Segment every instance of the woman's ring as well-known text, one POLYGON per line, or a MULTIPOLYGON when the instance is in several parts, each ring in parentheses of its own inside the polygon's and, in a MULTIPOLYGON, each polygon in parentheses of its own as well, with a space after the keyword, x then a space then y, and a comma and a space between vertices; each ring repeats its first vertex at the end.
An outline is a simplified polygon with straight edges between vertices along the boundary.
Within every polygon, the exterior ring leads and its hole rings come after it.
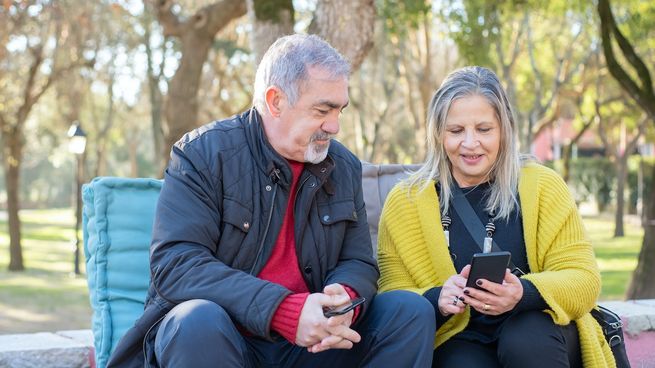
POLYGON ((452 304, 456 306, 458 304, 459 300, 457 296, 454 296, 453 302, 452 304))
POLYGON ((484 304, 483 309, 485 312, 489 311, 490 307, 490 305, 486 304, 484 304))

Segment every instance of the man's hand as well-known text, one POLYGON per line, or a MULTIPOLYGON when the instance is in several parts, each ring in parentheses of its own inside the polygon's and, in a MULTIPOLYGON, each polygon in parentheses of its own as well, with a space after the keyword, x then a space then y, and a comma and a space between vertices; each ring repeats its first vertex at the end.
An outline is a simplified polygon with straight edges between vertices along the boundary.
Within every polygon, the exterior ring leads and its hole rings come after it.
POLYGON ((342 286, 338 284, 333 284, 325 287, 324 293, 318 293, 310 294, 303 307, 299 320, 296 338, 296 345, 307 347, 309 351, 315 353, 327 350, 332 348, 345 349, 350 349, 354 343, 361 341, 360 335, 349 327, 352 322, 353 312, 351 311, 343 315, 325 318, 322 310, 342 307, 346 305, 350 302, 350 297, 342 286))
MULTIPOLYGON (((315 345, 308 347, 308 351, 315 353, 327 350, 332 348, 337 349, 348 349, 352 348, 353 344, 358 342, 362 339, 357 332, 349 328, 352 323, 354 313, 354 309, 345 314, 331 317, 327 320, 327 330, 330 334, 315 345)), ((346 306, 350 301, 350 296, 341 284, 329 284, 324 289, 324 294, 333 297, 346 298, 347 303, 338 306, 337 309, 346 306)))

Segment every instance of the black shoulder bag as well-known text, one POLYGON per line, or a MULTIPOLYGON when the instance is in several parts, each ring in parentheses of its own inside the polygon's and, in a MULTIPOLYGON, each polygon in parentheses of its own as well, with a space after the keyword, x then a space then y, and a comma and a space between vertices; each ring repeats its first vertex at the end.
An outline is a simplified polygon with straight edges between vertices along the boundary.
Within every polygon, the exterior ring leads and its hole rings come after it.
MULTIPOLYGON (((630 364, 626 353, 622 322, 619 316, 610 310, 602 306, 597 306, 597 308, 591 310, 591 314, 601 327, 605 338, 612 351, 616 364, 617 368, 630 368, 630 364)), ((462 220, 467 230, 482 251, 484 245, 481 241, 485 236, 485 228, 461 190, 457 185, 453 185, 452 190, 453 196, 452 205, 462 220)), ((510 260, 510 268, 512 273, 518 277, 525 273, 517 267, 510 260)), ((501 249, 493 240, 492 247, 492 251, 500 251, 501 249)))
POLYGON ((623 329, 622 330, 623 324, 619 316, 607 308, 599 305, 597 308, 591 310, 591 314, 602 328, 604 336, 610 347, 614 356, 617 368, 630 368, 630 363, 627 356, 625 345, 623 329))

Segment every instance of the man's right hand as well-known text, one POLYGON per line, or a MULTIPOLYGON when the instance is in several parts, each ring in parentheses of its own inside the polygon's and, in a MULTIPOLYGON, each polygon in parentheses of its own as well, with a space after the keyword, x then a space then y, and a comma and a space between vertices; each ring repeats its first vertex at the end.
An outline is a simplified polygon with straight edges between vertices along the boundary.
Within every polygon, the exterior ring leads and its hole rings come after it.
POLYGON ((346 326, 341 319, 346 318, 348 315, 325 318, 323 314, 324 308, 337 308, 350 302, 350 300, 347 294, 329 295, 321 293, 310 294, 306 300, 300 315, 296 337, 296 344, 300 346, 307 347, 309 351, 314 353, 326 350, 330 348, 350 349, 354 343, 359 342, 361 338, 358 333, 346 326))

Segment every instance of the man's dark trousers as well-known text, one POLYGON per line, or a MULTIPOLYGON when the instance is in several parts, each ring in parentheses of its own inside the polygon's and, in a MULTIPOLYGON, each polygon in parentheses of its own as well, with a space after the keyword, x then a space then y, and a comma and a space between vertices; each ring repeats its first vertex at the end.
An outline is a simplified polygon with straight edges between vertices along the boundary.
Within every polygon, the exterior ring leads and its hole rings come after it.
POLYGON ((377 295, 373 300, 368 311, 356 329, 363 338, 349 350, 332 349, 319 353, 311 353, 305 348, 294 345, 283 339, 274 343, 253 337, 245 337, 237 330, 224 309, 212 302, 204 300, 192 300, 180 304, 168 313, 157 332, 155 343, 155 353, 161 368, 176 367, 340 367, 413 367, 422 368, 431 366, 435 327, 434 308, 423 296, 404 291, 393 291, 377 295))

